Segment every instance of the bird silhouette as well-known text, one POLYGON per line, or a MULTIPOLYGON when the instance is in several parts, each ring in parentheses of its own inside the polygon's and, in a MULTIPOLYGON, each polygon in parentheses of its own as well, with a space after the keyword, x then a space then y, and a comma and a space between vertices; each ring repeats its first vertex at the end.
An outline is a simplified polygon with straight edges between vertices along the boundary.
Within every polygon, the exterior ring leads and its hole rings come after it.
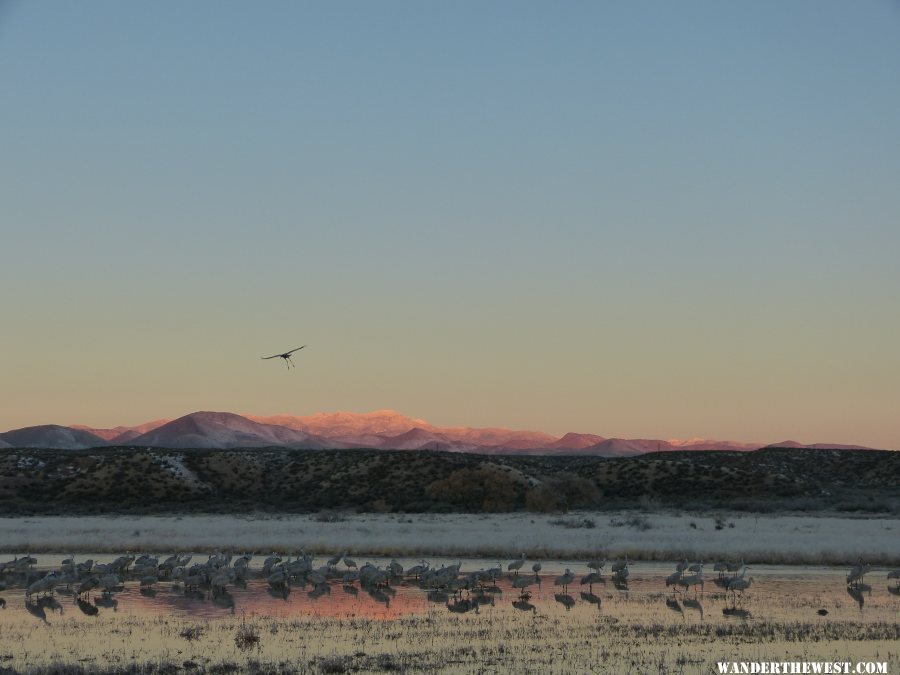
POLYGON ((261 357, 262 360, 267 360, 276 358, 280 358, 284 359, 286 365, 289 370, 292 366, 296 367, 291 358, 291 354, 304 348, 306 345, 293 349, 284 353, 274 355, 267 357, 261 357))

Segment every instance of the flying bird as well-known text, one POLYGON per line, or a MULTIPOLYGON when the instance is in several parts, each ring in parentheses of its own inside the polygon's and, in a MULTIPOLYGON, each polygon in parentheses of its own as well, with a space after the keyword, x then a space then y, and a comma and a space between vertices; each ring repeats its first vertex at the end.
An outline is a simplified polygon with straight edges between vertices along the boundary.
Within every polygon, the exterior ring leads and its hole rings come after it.
POLYGON ((307 345, 302 346, 294 349, 287 352, 267 357, 261 357, 261 359, 265 360, 277 358, 283 358, 288 369, 292 366, 296 367, 291 358, 291 354, 303 348, 307 345))

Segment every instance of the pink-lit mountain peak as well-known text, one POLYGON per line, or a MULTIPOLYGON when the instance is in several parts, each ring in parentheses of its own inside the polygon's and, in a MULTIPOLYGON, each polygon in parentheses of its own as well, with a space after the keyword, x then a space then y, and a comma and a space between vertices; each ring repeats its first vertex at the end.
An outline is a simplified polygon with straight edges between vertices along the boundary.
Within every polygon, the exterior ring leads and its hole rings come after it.
POLYGON ((354 436, 368 434, 400 434, 414 428, 433 429, 432 425, 422 419, 410 418, 388 408, 365 413, 356 413, 344 411, 329 413, 321 412, 306 416, 297 416, 285 414, 270 416, 245 415, 248 419, 265 424, 275 424, 312 433, 321 433, 331 436, 354 436))
MULTIPOLYGON (((499 428, 439 427, 422 420, 405 416, 393 410, 378 410, 369 413, 335 412, 301 416, 288 415, 260 416, 208 411, 195 412, 171 421, 157 420, 136 426, 95 429, 81 425, 69 427, 46 425, 0 433, 0 447, 37 447, 72 449, 111 445, 126 445, 166 448, 239 448, 284 447, 298 449, 372 448, 386 450, 435 450, 492 454, 553 454, 594 455, 611 457, 670 451, 723 450, 740 451, 757 449, 763 444, 693 438, 687 441, 673 440, 605 438, 594 434, 569 433, 560 438, 542 432, 499 428)), ((861 446, 820 443, 809 445, 787 441, 770 446, 823 449, 869 449, 861 446)))

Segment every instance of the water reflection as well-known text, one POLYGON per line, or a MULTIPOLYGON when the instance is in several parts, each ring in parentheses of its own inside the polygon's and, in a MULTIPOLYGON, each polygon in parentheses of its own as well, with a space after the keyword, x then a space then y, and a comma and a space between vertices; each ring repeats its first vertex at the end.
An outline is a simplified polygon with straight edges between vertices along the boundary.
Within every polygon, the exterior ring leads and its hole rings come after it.
POLYGON ((530 603, 526 600, 520 599, 512 603, 512 606, 516 609, 523 611, 536 612, 537 609, 536 606, 530 603))
MULTIPOLYGON (((710 578, 717 592, 706 591, 697 583, 693 593, 676 588, 674 595, 667 594, 665 567, 636 570, 632 575, 605 576, 594 570, 587 574, 573 562, 564 574, 503 574, 482 568, 474 573, 460 570, 462 563, 453 561, 411 574, 392 575, 368 563, 357 571, 314 566, 299 558, 290 562, 290 569, 307 566, 311 573, 296 577, 286 573, 280 582, 256 568, 241 567, 241 577, 219 576, 220 584, 191 571, 155 575, 152 585, 146 575, 135 571, 113 579, 106 563, 96 576, 59 585, 42 596, 33 595, 25 602, 25 588, 46 577, 46 571, 30 569, 4 574, 5 593, 18 613, 23 606, 32 617, 51 623, 65 611, 59 599, 68 597, 78 610, 68 615, 82 621, 108 611, 150 617, 171 615, 198 618, 213 618, 234 615, 238 609, 250 616, 294 617, 303 615, 389 619, 436 610, 459 614, 495 611, 495 605, 548 615, 598 611, 605 604, 604 615, 642 622, 665 618, 705 622, 718 615, 716 609, 722 607, 723 619, 751 620, 751 608, 765 613, 756 620, 788 617, 804 618, 830 594, 832 611, 839 620, 842 598, 845 618, 848 612, 845 591, 854 601, 853 608, 873 620, 896 611, 900 587, 890 582, 887 595, 866 585, 846 587, 841 571, 818 568, 764 568, 759 574, 761 581, 741 594, 727 591, 725 579, 710 578), (373 584, 363 585, 359 579, 376 573, 373 584), (105 587, 112 589, 91 600, 88 595, 105 587), (581 586, 581 592, 569 592, 570 584, 581 586)), ((554 563, 545 560, 544 567, 553 569, 554 563)), ((484 562, 467 563, 475 567, 484 562)))
POLYGON ((865 592, 871 592, 871 586, 864 584, 859 584, 857 585, 847 585, 847 592, 857 603, 860 610, 863 610, 865 603, 865 592))
POLYGON ((679 614, 684 619, 684 611, 681 605, 677 599, 673 597, 674 598, 666 598, 665 603, 667 608, 679 614))
POLYGON ((750 611, 746 609, 734 607, 730 607, 730 608, 726 606, 722 611, 723 615, 730 618, 735 618, 743 620, 748 620, 751 616, 750 611))
POLYGON ((554 598, 556 602, 561 604, 568 612, 575 606, 576 602, 573 597, 566 593, 567 594, 555 594, 554 598))
POLYGON ((704 615, 703 607, 701 603, 698 599, 694 598, 684 598, 683 604, 685 608, 689 608, 698 612, 699 613, 701 622, 703 621, 704 615))

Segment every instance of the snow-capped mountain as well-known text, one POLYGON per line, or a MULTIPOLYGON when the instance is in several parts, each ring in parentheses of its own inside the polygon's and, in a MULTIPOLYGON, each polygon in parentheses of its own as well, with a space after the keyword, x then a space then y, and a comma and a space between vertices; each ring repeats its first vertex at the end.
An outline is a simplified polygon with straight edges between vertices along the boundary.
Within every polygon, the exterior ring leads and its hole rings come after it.
MULTIPOLYGON (((237 448, 280 447, 307 449, 369 448, 391 450, 472 452, 486 454, 525 454, 588 455, 620 457, 657 452, 710 450, 744 451, 757 449, 764 444, 694 438, 686 440, 631 439, 609 438, 593 434, 570 432, 559 438, 542 432, 498 428, 438 427, 423 420, 405 416, 393 410, 379 410, 369 413, 334 412, 304 416, 282 415, 269 416, 241 415, 225 412, 195 412, 171 421, 158 420, 131 427, 92 428, 81 425, 66 427, 51 425, 24 428, 0 434, 0 448, 27 447, 78 449, 109 445, 172 448, 237 448)), ((765 446, 823 449, 869 449, 862 446, 821 443, 804 445, 791 440, 765 446)))
POLYGON ((278 446, 307 449, 324 449, 333 445, 311 434, 281 426, 261 424, 232 413, 203 411, 190 414, 167 423, 129 441, 128 445, 173 448, 225 448, 278 446))

